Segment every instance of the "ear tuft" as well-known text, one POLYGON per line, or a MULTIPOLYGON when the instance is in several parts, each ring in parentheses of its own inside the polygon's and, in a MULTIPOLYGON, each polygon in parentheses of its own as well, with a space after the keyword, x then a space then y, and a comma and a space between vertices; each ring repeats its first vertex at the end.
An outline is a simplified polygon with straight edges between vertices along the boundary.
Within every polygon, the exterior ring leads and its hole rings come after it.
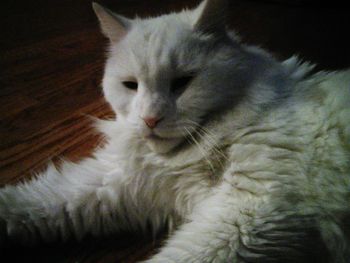
POLYGON ((110 42, 117 42, 121 40, 127 33, 127 32, 131 26, 131 21, 128 19, 122 16, 118 15, 114 13, 110 10, 95 2, 93 2, 92 5, 94 11, 99 20, 102 32, 107 37, 112 41, 110 42))
POLYGON ((204 0, 197 8, 195 11, 197 18, 195 25, 195 29, 196 29, 204 33, 213 34, 218 34, 225 32, 226 25, 227 19, 227 12, 229 5, 228 0, 204 0))

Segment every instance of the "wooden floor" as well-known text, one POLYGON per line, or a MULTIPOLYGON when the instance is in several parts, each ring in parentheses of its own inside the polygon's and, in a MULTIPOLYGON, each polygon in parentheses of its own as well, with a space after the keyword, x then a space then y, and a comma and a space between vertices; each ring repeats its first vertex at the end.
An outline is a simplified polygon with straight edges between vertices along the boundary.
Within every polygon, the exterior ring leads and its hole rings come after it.
MULTIPOLYGON (((105 55, 104 52, 107 42, 99 32, 98 25, 91 8, 91 0, 38 0, 32 1, 14 0, 1 3, 0 78, 0 185, 12 184, 30 177, 32 172, 42 169, 47 162, 61 158, 76 160, 88 155, 101 140, 98 134, 92 129, 89 115, 100 118, 110 118, 113 114, 101 95, 100 85, 105 55)), ((259 45, 272 51, 280 58, 286 58, 295 53, 306 59, 318 64, 318 69, 332 70, 350 67, 350 41, 348 37, 350 21, 348 10, 335 1, 329 1, 328 5, 316 6, 307 1, 269 1, 241 1, 232 1, 230 8, 230 25, 238 31, 244 41, 259 45)), ((125 234, 105 239, 97 240, 88 239, 79 243, 41 245, 35 248, 15 248, 0 252, 0 262, 134 262, 146 258, 161 244, 160 238, 154 241, 146 237, 142 238, 129 234, 125 234)), ((114 0, 107 0, 102 2, 119 13, 130 16, 137 14, 141 16, 155 15, 172 10, 179 10, 185 6, 193 6, 200 1, 194 0, 114 0)))

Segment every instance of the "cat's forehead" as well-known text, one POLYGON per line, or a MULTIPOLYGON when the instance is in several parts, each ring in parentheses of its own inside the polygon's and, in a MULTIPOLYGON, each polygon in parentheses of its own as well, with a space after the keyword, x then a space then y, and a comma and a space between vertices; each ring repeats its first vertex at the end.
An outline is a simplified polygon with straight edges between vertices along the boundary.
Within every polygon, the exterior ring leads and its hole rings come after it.
POLYGON ((134 70, 134 74, 141 74, 153 75, 158 73, 163 70, 179 67, 186 71, 186 67, 190 68, 195 66, 196 60, 201 59, 196 48, 203 39, 196 35, 189 19, 184 16, 180 16, 176 14, 143 20, 137 21, 134 26, 128 34, 123 44, 123 61, 127 60, 130 67, 134 70))
POLYGON ((136 22, 134 26, 134 30, 137 35, 146 37, 164 35, 170 36, 176 34, 185 33, 190 31, 192 27, 188 20, 184 19, 182 15, 178 14, 168 14, 157 17, 145 19, 141 19, 136 22))
POLYGON ((158 58, 160 62, 166 62, 175 51, 181 51, 191 39, 191 27, 176 16, 169 15, 156 18, 143 20, 136 24, 134 28, 130 33, 128 41, 131 49, 132 47, 134 52, 140 57, 147 54, 147 57, 155 59, 158 58))

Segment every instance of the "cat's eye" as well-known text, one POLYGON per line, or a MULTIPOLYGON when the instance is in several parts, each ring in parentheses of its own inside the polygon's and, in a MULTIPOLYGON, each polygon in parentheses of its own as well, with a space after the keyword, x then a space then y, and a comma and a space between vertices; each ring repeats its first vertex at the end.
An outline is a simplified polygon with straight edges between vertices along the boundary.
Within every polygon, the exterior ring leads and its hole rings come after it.
POLYGON ((138 83, 135 81, 123 81, 122 84, 127 88, 131 90, 135 90, 135 92, 138 88, 138 83))
POLYGON ((185 76, 179 77, 172 80, 171 85, 171 90, 173 91, 177 91, 182 90, 187 87, 192 80, 193 80, 194 76, 192 75, 187 75, 185 76))

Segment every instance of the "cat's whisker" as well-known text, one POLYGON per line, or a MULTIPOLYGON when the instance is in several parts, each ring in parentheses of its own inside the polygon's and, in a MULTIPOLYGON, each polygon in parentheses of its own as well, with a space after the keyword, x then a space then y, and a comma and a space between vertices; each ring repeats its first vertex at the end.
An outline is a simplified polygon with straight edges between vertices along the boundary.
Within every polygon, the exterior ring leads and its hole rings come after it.
POLYGON ((197 147, 200 152, 214 174, 215 170, 214 167, 210 160, 206 155, 205 151, 200 144, 192 134, 185 126, 184 129, 186 131, 188 135, 197 147))
POLYGON ((222 151, 209 140, 202 134, 201 134, 199 130, 196 130, 195 132, 197 136, 199 136, 203 142, 204 143, 213 151, 211 152, 213 156, 222 168, 225 166, 222 160, 224 158, 226 161, 227 159, 227 158, 222 151))
POLYGON ((224 157, 226 158, 220 150, 208 140, 206 140, 205 136, 203 136, 197 129, 195 132, 202 140, 207 146, 213 150, 212 155, 213 153, 213 156, 218 162, 222 169, 223 167, 224 169, 224 164, 221 159, 220 156, 224 157))
POLYGON ((187 121, 195 126, 200 129, 208 135, 212 136, 210 137, 215 137, 215 135, 208 129, 204 127, 198 123, 191 120, 187 119, 187 121))
POLYGON ((210 135, 203 127, 199 127, 198 133, 203 139, 205 141, 208 143, 210 143, 213 148, 213 150, 217 153, 223 158, 227 161, 228 161, 228 159, 226 155, 224 153, 220 148, 220 146, 216 141, 213 136, 210 135))
MULTIPOLYGON (((227 161, 228 161, 227 156, 220 150, 220 146, 219 146, 211 132, 207 129, 206 129, 197 123, 193 121, 189 120, 185 120, 188 121, 188 124, 194 125, 191 127, 195 126, 194 131, 196 131, 196 134, 198 134, 204 142, 209 144, 210 148, 214 149, 212 150, 214 151, 224 159, 227 161), (199 128, 199 132, 198 130, 199 128)), ((217 158, 220 159, 222 158, 217 158)))

